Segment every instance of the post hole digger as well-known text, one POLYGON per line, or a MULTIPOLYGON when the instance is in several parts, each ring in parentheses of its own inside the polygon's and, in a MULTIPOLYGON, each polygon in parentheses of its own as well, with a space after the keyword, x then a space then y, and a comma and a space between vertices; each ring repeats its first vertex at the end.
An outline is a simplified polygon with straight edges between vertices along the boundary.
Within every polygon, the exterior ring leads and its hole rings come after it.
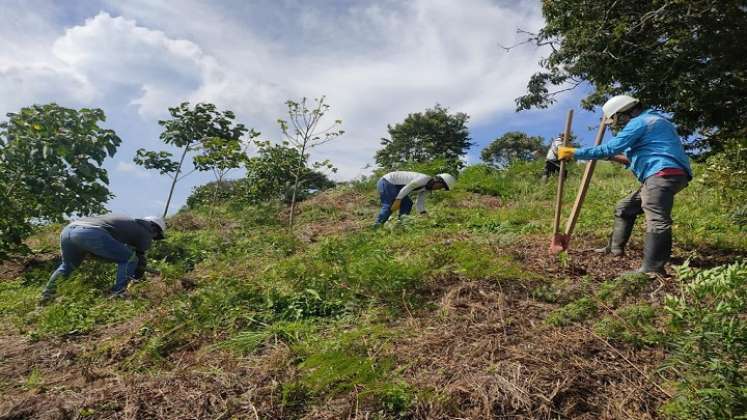
MULTIPOLYGON (((564 176, 563 171, 563 166, 567 160, 561 157, 561 171, 556 201, 555 218, 553 228, 553 235, 549 250, 550 254, 557 254, 568 249, 570 244, 570 240, 576 225, 596 164, 596 160, 589 160, 586 165, 578 192, 568 219, 566 223, 564 233, 559 233, 559 225, 562 202, 564 176)), ((600 145, 604 136, 606 128, 605 119, 601 119, 595 139, 595 146, 600 145)), ((567 139, 569 138, 572 115, 572 111, 570 109, 566 123, 566 130, 564 134, 564 143, 563 147, 570 149, 567 145, 567 139)))
MULTIPOLYGON (((557 254, 568 248, 569 236, 559 233, 560 222, 562 202, 563 193, 566 174, 565 166, 566 164, 565 160, 561 160, 558 178, 558 184, 555 205, 555 212, 553 226, 553 234, 549 250, 550 254, 557 254)), ((573 110, 569 110, 567 115, 565 127, 563 134, 562 146, 567 147, 570 137, 573 114, 573 110)))

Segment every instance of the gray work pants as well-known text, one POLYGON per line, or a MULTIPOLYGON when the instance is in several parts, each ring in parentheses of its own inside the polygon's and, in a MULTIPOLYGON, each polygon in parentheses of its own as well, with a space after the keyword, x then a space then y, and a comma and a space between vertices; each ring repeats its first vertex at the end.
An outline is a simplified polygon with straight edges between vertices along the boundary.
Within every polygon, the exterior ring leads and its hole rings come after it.
POLYGON ((689 181, 687 176, 676 175, 674 176, 651 176, 645 180, 639 189, 631 193, 617 203, 615 210, 615 217, 623 219, 627 222, 632 224, 638 215, 644 213, 646 220, 646 233, 662 233, 671 230, 672 223, 671 214, 673 206, 674 195, 686 187, 689 181))

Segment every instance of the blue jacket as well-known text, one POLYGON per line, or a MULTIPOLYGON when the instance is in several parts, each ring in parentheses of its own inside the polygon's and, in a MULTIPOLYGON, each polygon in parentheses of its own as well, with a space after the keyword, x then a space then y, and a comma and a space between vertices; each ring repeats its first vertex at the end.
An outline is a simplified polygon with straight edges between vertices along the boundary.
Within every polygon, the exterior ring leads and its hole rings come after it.
POLYGON ((638 116, 630 120, 620 132, 609 141, 598 146, 578 148, 573 156, 577 159, 592 160, 610 157, 623 153, 630 161, 629 167, 640 182, 666 168, 679 168, 685 170, 692 179, 692 172, 689 161, 675 127, 669 120, 660 114, 651 110, 646 110, 638 116))

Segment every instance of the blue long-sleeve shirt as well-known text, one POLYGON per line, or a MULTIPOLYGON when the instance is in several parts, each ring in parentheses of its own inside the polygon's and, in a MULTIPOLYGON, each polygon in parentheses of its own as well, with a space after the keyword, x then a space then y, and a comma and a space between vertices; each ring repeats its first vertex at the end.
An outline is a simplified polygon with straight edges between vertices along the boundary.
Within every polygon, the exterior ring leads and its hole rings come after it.
POLYGON ((580 148, 576 149, 574 157, 578 159, 593 160, 610 157, 623 153, 630 161, 629 167, 640 182, 666 168, 679 168, 685 170, 691 178, 692 172, 689 161, 675 127, 669 120, 660 114, 651 110, 646 110, 628 122, 622 130, 611 140, 598 146, 580 148))

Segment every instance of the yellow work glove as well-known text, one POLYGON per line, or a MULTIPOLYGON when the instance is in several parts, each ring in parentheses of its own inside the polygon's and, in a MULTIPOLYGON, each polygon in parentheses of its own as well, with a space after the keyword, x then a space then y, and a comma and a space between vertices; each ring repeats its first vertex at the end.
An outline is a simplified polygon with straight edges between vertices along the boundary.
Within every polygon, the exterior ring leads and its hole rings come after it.
POLYGON ((570 160, 574 158, 575 153, 576 149, 571 147, 560 146, 559 148, 558 146, 558 159, 561 160, 570 160))
POLYGON ((394 211, 392 212, 399 210, 401 205, 401 201, 400 199, 396 199, 391 206, 391 211, 394 211))

